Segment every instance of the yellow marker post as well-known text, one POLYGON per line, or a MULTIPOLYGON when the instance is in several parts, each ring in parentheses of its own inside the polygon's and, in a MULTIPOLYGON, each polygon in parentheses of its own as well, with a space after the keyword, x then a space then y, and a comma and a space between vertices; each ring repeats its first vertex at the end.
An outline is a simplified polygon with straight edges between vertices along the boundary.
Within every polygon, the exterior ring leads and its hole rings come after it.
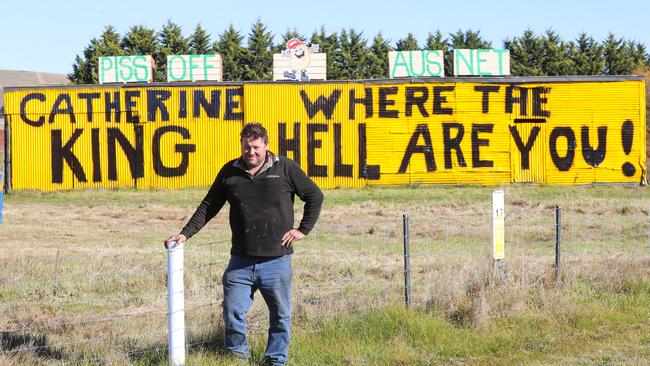
POLYGON ((504 209, 504 190, 495 190, 492 192, 493 204, 493 260, 498 261, 505 259, 505 232, 504 209))

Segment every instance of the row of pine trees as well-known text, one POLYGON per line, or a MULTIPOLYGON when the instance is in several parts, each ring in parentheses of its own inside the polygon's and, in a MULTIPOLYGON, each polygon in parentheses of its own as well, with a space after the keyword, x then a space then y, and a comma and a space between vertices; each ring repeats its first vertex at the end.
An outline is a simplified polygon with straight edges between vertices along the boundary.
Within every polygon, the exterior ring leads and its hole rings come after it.
POLYGON ((511 75, 518 76, 596 75, 624 75, 646 70, 650 67, 650 57, 643 43, 618 38, 611 32, 606 39, 600 42, 582 32, 575 40, 565 41, 551 29, 540 35, 527 29, 522 35, 504 40, 502 45, 494 45, 482 38, 479 31, 457 31, 446 36, 441 32, 429 33, 424 43, 420 43, 411 32, 394 43, 379 33, 369 42, 362 33, 353 29, 329 33, 323 26, 308 37, 293 30, 287 30, 276 44, 271 31, 259 19, 253 24, 246 38, 232 24, 215 39, 199 23, 189 36, 184 36, 182 27, 170 20, 159 31, 140 25, 132 26, 126 34, 120 35, 113 26, 107 26, 99 38, 93 38, 81 54, 76 57, 70 78, 74 83, 83 84, 98 83, 98 57, 103 56, 134 55, 152 55, 157 65, 154 81, 166 81, 166 56, 176 54, 201 54, 220 53, 223 61, 223 79, 229 81, 272 80, 272 54, 283 50, 288 40, 295 37, 320 46, 320 52, 327 52, 327 80, 342 80, 388 78, 388 52, 392 50, 404 51, 425 49, 445 51, 445 74, 450 77, 453 73, 451 56, 453 49, 504 48, 510 50, 511 64, 511 75))

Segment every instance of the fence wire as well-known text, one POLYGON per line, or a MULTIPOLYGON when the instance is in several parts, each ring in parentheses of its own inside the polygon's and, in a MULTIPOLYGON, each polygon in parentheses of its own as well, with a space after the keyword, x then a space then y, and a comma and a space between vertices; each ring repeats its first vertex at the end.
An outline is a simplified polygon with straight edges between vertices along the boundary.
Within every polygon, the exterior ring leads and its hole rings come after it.
MULTIPOLYGON (((29 248, 1 260, 0 265, 10 270, 2 277, 0 300, 0 363, 5 364, 106 364, 159 363, 166 359, 167 330, 166 257, 163 249, 133 245, 135 249, 123 254, 119 247, 102 250, 72 250, 64 246, 47 248, 54 256, 29 248)), ((506 256, 505 275, 500 281, 511 291, 522 291, 553 283, 577 282, 586 279, 610 279, 649 274, 650 219, 647 202, 611 204, 591 207, 562 207, 561 245, 562 255, 560 278, 554 278, 555 228, 555 206, 506 200, 506 256)), ((293 317, 295 322, 320 323, 338 315, 402 305, 404 300, 403 230, 401 213, 361 208, 347 215, 347 220, 322 218, 314 232, 297 246, 293 261, 293 317)), ((467 209, 452 206, 444 207, 434 215, 429 212, 407 212, 410 218, 411 306, 455 314, 468 296, 474 296, 487 286, 497 286, 491 259, 492 217, 490 201, 467 209)), ((227 264, 230 244, 228 240, 193 242, 185 247, 185 302, 188 352, 218 352, 223 338, 221 311, 222 292, 221 275, 227 264)), ((264 335, 269 321, 266 307, 258 294, 248 315, 249 334, 264 335)))

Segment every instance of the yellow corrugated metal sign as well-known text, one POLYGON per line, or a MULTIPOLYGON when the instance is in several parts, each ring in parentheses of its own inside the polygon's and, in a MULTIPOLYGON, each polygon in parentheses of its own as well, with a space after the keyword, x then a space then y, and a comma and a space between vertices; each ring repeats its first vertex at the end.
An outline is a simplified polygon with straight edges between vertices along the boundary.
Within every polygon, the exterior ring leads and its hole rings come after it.
POLYGON ((490 86, 472 83, 444 83, 430 84, 379 85, 371 88, 374 106, 372 115, 367 116, 368 163, 380 166, 379 179, 368 183, 379 184, 428 183, 466 183, 497 184, 510 182, 509 139, 506 121, 503 117, 503 102, 494 98, 484 111, 482 103, 482 93, 474 91, 476 86, 490 86))
POLYGON ((548 140, 545 138, 546 134, 546 123, 521 123, 508 126, 511 134, 510 151, 514 152, 519 150, 520 154, 510 154, 510 161, 511 177, 513 183, 545 183, 546 179, 545 175, 546 169, 546 155, 548 140))
POLYGON ((220 166, 240 154, 239 131, 244 122, 262 122, 270 132, 270 150, 295 160, 322 188, 357 187, 369 184, 438 183, 447 184, 501 184, 505 183, 580 184, 615 182, 638 183, 645 179, 645 93, 643 79, 607 78, 522 78, 460 79, 373 82, 271 83, 131 86, 13 89, 5 93, 11 131, 12 189, 58 189, 125 186, 146 187, 184 187, 210 184, 220 166))
POLYGON ((346 187, 358 187, 364 185, 363 173, 359 171, 359 157, 362 153, 359 148, 359 140, 358 123, 349 117, 349 110, 343 105, 356 85, 350 84, 267 84, 244 84, 244 93, 247 100, 244 111, 245 122, 260 122, 265 126, 272 137, 269 148, 273 151, 297 161, 303 169, 322 188, 346 187))
POLYGON ((238 134, 242 126, 243 112, 243 86, 177 87, 129 87, 105 88, 28 89, 6 93, 6 109, 10 117, 11 136, 12 188, 49 190, 78 188, 127 186, 142 188, 160 187, 171 188, 209 185, 221 165, 239 154, 238 134))

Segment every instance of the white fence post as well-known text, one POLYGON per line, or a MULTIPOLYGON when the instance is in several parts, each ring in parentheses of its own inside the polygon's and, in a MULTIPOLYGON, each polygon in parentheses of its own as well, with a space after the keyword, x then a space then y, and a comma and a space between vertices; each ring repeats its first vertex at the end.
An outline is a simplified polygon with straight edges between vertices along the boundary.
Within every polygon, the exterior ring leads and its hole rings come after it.
POLYGON ((174 242, 170 244, 167 251, 168 259, 168 344, 169 364, 172 366, 180 366, 185 364, 185 331, 184 308, 184 263, 183 243, 178 244, 174 242))

